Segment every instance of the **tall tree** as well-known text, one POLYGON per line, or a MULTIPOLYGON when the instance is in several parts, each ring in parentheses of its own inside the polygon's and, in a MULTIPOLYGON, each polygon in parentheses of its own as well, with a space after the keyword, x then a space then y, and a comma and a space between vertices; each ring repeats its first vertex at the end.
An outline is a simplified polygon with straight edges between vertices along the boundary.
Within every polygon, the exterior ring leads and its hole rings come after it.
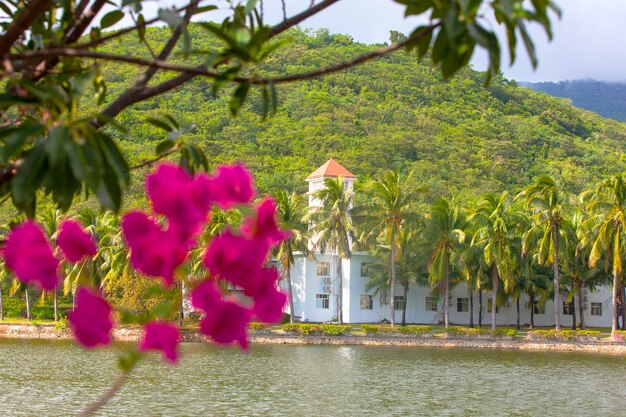
POLYGON ((491 326, 494 331, 496 326, 497 297, 500 279, 505 283, 504 291, 508 293, 513 284, 513 271, 515 263, 514 239, 516 226, 519 222, 519 215, 513 212, 509 203, 507 192, 498 195, 488 194, 483 197, 478 206, 471 216, 471 220, 475 223, 477 229, 471 243, 480 247, 485 260, 491 272, 492 282, 492 302, 491 307, 492 321, 491 326))
POLYGON ((395 293, 395 287, 397 280, 397 265, 399 252, 401 248, 403 236, 406 238, 405 228, 408 220, 416 220, 415 192, 425 190, 421 188, 414 188, 409 192, 407 180, 411 177, 403 179, 398 170, 385 171, 378 180, 370 181, 367 186, 368 194, 368 202, 364 208, 368 221, 363 222, 367 231, 364 237, 366 241, 374 240, 389 248, 388 259, 390 274, 390 317, 391 325, 395 326, 395 309, 394 305, 395 293))
POLYGON ((428 264, 429 279, 432 285, 443 287, 443 298, 444 324, 445 328, 449 328, 449 296, 450 262, 452 252, 460 249, 460 245, 464 242, 466 236, 464 230, 466 222, 465 214, 458 205, 444 198, 440 198, 431 206, 425 228, 425 241, 429 242, 430 252, 428 264))
POLYGON ((533 225, 524 236, 522 248, 523 252, 534 249, 537 254, 537 259, 539 263, 553 266, 554 280, 555 327, 557 331, 561 329, 560 310, 561 306, 560 295, 559 268, 559 246, 564 243, 563 239, 566 235, 563 207, 563 200, 559 186, 551 176, 545 174, 537 177, 535 181, 517 196, 524 199, 533 214, 533 225))
POLYGON ((304 219, 308 205, 300 194, 290 193, 285 190, 280 190, 271 193, 276 202, 281 228, 290 234, 289 238, 282 241, 276 250, 276 255, 284 273, 284 278, 287 283, 289 304, 290 322, 294 323, 294 310, 293 291, 291 275, 291 266, 293 265, 295 252, 300 252, 305 255, 309 255, 308 242, 308 235, 304 219))
POLYGON ((325 179, 323 188, 314 192, 313 197, 321 202, 321 206, 312 208, 306 219, 310 219, 313 225, 311 230, 314 248, 322 253, 329 252, 338 256, 336 269, 337 281, 337 318, 340 324, 343 323, 343 285, 342 260, 350 258, 352 253, 352 245, 356 240, 356 232, 351 215, 353 208, 353 194, 351 190, 344 186, 344 181, 342 177, 325 179))
POLYGON ((582 199, 590 199, 587 210, 593 215, 584 223, 589 226, 596 226, 597 236, 592 245, 589 257, 589 267, 595 267, 603 259, 610 263, 613 277, 612 300, 613 311, 612 320, 612 332, 618 331, 618 304, 623 300, 623 296, 620 292, 623 264, 624 249, 626 245, 626 184, 622 174, 618 174, 613 177, 601 182, 596 189, 584 194, 582 199))

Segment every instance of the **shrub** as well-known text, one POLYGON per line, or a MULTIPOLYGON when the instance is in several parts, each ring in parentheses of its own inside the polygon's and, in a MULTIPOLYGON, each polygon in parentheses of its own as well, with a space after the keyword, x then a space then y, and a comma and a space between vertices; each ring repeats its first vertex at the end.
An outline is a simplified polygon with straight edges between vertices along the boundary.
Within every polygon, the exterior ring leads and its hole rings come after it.
POLYGON ((513 329, 496 329, 496 330, 477 328, 469 328, 457 326, 452 326, 445 330, 446 336, 452 336, 464 338, 480 338, 491 337, 496 338, 513 337, 517 335, 517 330, 513 329))
POLYGON ((546 340, 571 341, 585 339, 594 339, 600 337, 600 332, 591 330, 564 330, 558 331, 552 329, 548 330, 535 330, 529 331, 528 335, 529 339, 546 340))
POLYGON ((379 324, 362 324, 361 329, 367 334, 373 334, 378 335, 382 334, 389 335, 405 335, 422 336, 431 333, 433 327, 429 326, 412 325, 404 326, 378 325, 379 324))
POLYGON ((66 317, 61 317, 54 325, 54 329, 57 331, 62 332, 66 332, 69 330, 68 321, 66 317))
POLYGON ((252 331, 269 331, 270 329, 270 325, 266 323, 258 322, 251 322, 249 325, 249 330, 252 331))
POLYGON ((300 336, 315 335, 325 335, 334 336, 343 335, 349 333, 351 329, 351 326, 343 325, 325 324, 292 323, 294 324, 287 323, 282 325, 283 332, 299 334, 300 336))

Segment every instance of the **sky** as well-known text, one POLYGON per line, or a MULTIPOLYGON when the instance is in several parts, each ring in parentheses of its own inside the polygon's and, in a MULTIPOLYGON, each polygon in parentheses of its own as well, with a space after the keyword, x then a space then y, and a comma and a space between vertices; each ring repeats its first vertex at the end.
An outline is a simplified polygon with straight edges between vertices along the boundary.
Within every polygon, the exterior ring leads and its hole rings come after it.
MULTIPOLYGON (((539 60, 538 68, 533 70, 524 50, 519 49, 516 64, 510 68, 507 54, 503 56, 502 69, 506 77, 522 81, 554 81, 591 78, 607 81, 626 81, 626 0, 555 0, 563 12, 562 19, 552 16, 554 39, 550 43, 544 31, 537 27, 531 29, 539 60)), ((404 19, 402 6, 390 0, 342 0, 304 22, 301 26, 315 29, 327 28, 333 33, 348 34, 358 41, 366 43, 379 43, 388 41, 390 29, 408 33, 425 20, 421 18, 404 19)), ((282 17, 282 2, 278 0, 264 0, 265 21, 270 23, 279 21, 282 17)), ((287 16, 295 14, 310 4, 310 0, 285 0, 287 16)), ((478 71, 486 68, 486 54, 478 51, 471 63, 478 71)), ((149 8, 164 4, 165 0, 154 3, 149 8)), ((186 4, 182 0, 168 2, 186 4)))

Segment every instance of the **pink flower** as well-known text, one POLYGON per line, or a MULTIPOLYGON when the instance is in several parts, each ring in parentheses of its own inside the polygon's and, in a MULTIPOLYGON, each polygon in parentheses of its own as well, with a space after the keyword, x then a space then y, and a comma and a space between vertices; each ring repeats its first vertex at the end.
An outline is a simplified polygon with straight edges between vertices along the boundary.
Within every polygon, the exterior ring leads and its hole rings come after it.
POLYGON ((273 246, 288 238, 290 233, 280 230, 276 222, 276 205, 274 200, 270 198, 265 198, 256 208, 256 216, 248 218, 244 223, 242 229, 246 237, 257 239, 267 242, 268 246, 273 246))
POLYGON ((177 349, 180 341, 180 333, 177 327, 170 323, 158 321, 153 321, 145 324, 143 338, 139 346, 139 351, 158 350, 162 351, 164 358, 169 362, 174 363, 177 361, 178 355, 177 349))
POLYGON ((228 344, 236 342, 244 349, 248 349, 248 343, 246 330, 252 316, 251 311, 231 301, 222 301, 213 306, 210 310, 205 311, 205 316, 200 323, 200 328, 202 333, 212 338, 213 341, 219 344, 228 344))
POLYGON ((221 166, 217 168, 215 176, 213 180, 213 187, 212 189, 215 203, 222 209, 228 209, 237 204, 246 204, 251 201, 255 193, 250 173, 243 165, 237 164, 226 166, 221 166))
POLYGON ((205 280, 197 286, 191 291, 191 303, 193 307, 204 311, 208 311, 221 302, 222 295, 212 280, 205 280))
POLYGON ((183 168, 168 164, 162 164, 151 174, 147 176, 146 183, 147 193, 152 203, 152 207, 155 213, 166 216, 171 224, 184 240, 197 234, 207 221, 208 213, 210 206, 210 189, 206 189, 207 179, 203 177, 196 182, 183 168))
POLYGON ((230 231, 226 231, 212 240, 207 249, 204 259, 204 264, 214 276, 227 280, 234 284, 243 288, 249 292, 253 292, 256 285, 254 281, 257 273, 262 266, 266 259, 268 254, 268 246, 262 241, 251 240, 241 236, 235 236, 230 231))
POLYGON ((31 220, 28 220, 12 229, 8 236, 2 251, 4 256, 7 268, 13 272, 19 280, 25 283, 34 283, 44 290, 52 290, 56 288, 60 281, 57 271, 60 262, 55 258, 50 245, 41 227, 31 220))
POLYGON ((174 279, 174 270, 183 263, 187 256, 189 242, 184 242, 180 240, 178 235, 170 231, 163 231, 155 221, 142 212, 130 212, 123 216, 122 221, 123 232, 131 252, 130 261, 134 268, 147 275, 162 278, 166 286, 172 286, 174 279))
POLYGON ((283 316, 283 310, 287 300, 287 296, 277 288, 279 277, 276 268, 264 268, 257 274, 256 281, 257 286, 256 291, 253 295, 254 303, 253 311, 259 320, 268 323, 280 322, 283 316))
POLYGON ((97 252, 96 245, 91 235, 90 235, 81 227, 80 223, 74 220, 65 220, 60 226, 60 230, 57 239, 57 243, 63 253, 68 261, 75 263, 86 257, 93 257, 97 252))
POLYGON ((76 301, 74 310, 68 315, 69 326, 79 343, 88 348, 92 348, 98 345, 106 345, 110 344, 112 340, 111 331, 113 327, 113 323, 111 313, 112 309, 106 300, 98 293, 85 287, 80 287, 76 294, 76 301))
POLYGON ((202 333, 210 337, 218 344, 229 344, 235 342, 239 343, 243 349, 247 349, 248 344, 247 340, 246 331, 249 322, 252 316, 251 311, 231 301, 224 301, 221 294, 212 280, 205 280, 194 289, 191 294, 191 302, 194 307, 203 311, 205 315, 200 323, 200 328, 202 333))

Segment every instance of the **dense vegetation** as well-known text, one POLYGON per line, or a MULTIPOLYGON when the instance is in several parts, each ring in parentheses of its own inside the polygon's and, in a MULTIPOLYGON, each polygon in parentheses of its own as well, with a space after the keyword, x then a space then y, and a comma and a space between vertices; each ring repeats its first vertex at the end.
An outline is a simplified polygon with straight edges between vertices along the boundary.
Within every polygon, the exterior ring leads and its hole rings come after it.
MULTIPOLYGON (((621 168, 626 128, 618 123, 574 107, 567 102, 528 90, 502 78, 496 78, 489 87, 484 88, 484 74, 467 69, 446 82, 431 64, 418 62, 413 54, 397 53, 326 78, 278 87, 280 107, 276 116, 262 123, 260 96, 254 97, 236 119, 228 113, 229 94, 212 95, 210 83, 197 79, 172 92, 136 105, 121 115, 120 122, 130 128, 122 146, 133 164, 153 156, 155 144, 166 137, 164 131, 146 122, 147 118, 170 114, 196 128, 187 135, 189 141, 202 145, 213 164, 241 159, 256 173, 259 188, 264 192, 279 188, 304 192, 306 175, 333 156, 363 180, 387 169, 414 170, 414 179, 428 185, 430 200, 442 195, 457 195, 466 200, 485 192, 518 191, 538 174, 549 173, 562 182, 565 188, 576 193, 621 168)), ((317 32, 293 31, 287 35, 293 40, 266 63, 262 72, 273 75, 314 69, 375 48, 355 42, 345 35, 332 35, 323 30, 317 32)), ((137 72, 111 69, 105 72, 111 90, 121 90, 134 80, 137 72)), ((118 54, 130 53, 135 46, 133 38, 108 46, 118 54)), ((157 40, 167 35, 167 28, 147 31, 151 38, 157 40)), ((205 41, 196 27, 190 30, 202 47, 205 41)))
POLYGON ((556 82, 520 83, 520 85, 558 97, 570 99, 575 106, 593 111, 604 117, 611 118, 622 122, 626 122, 626 84, 617 82, 608 82, 589 79, 591 80, 571 80, 556 82))

